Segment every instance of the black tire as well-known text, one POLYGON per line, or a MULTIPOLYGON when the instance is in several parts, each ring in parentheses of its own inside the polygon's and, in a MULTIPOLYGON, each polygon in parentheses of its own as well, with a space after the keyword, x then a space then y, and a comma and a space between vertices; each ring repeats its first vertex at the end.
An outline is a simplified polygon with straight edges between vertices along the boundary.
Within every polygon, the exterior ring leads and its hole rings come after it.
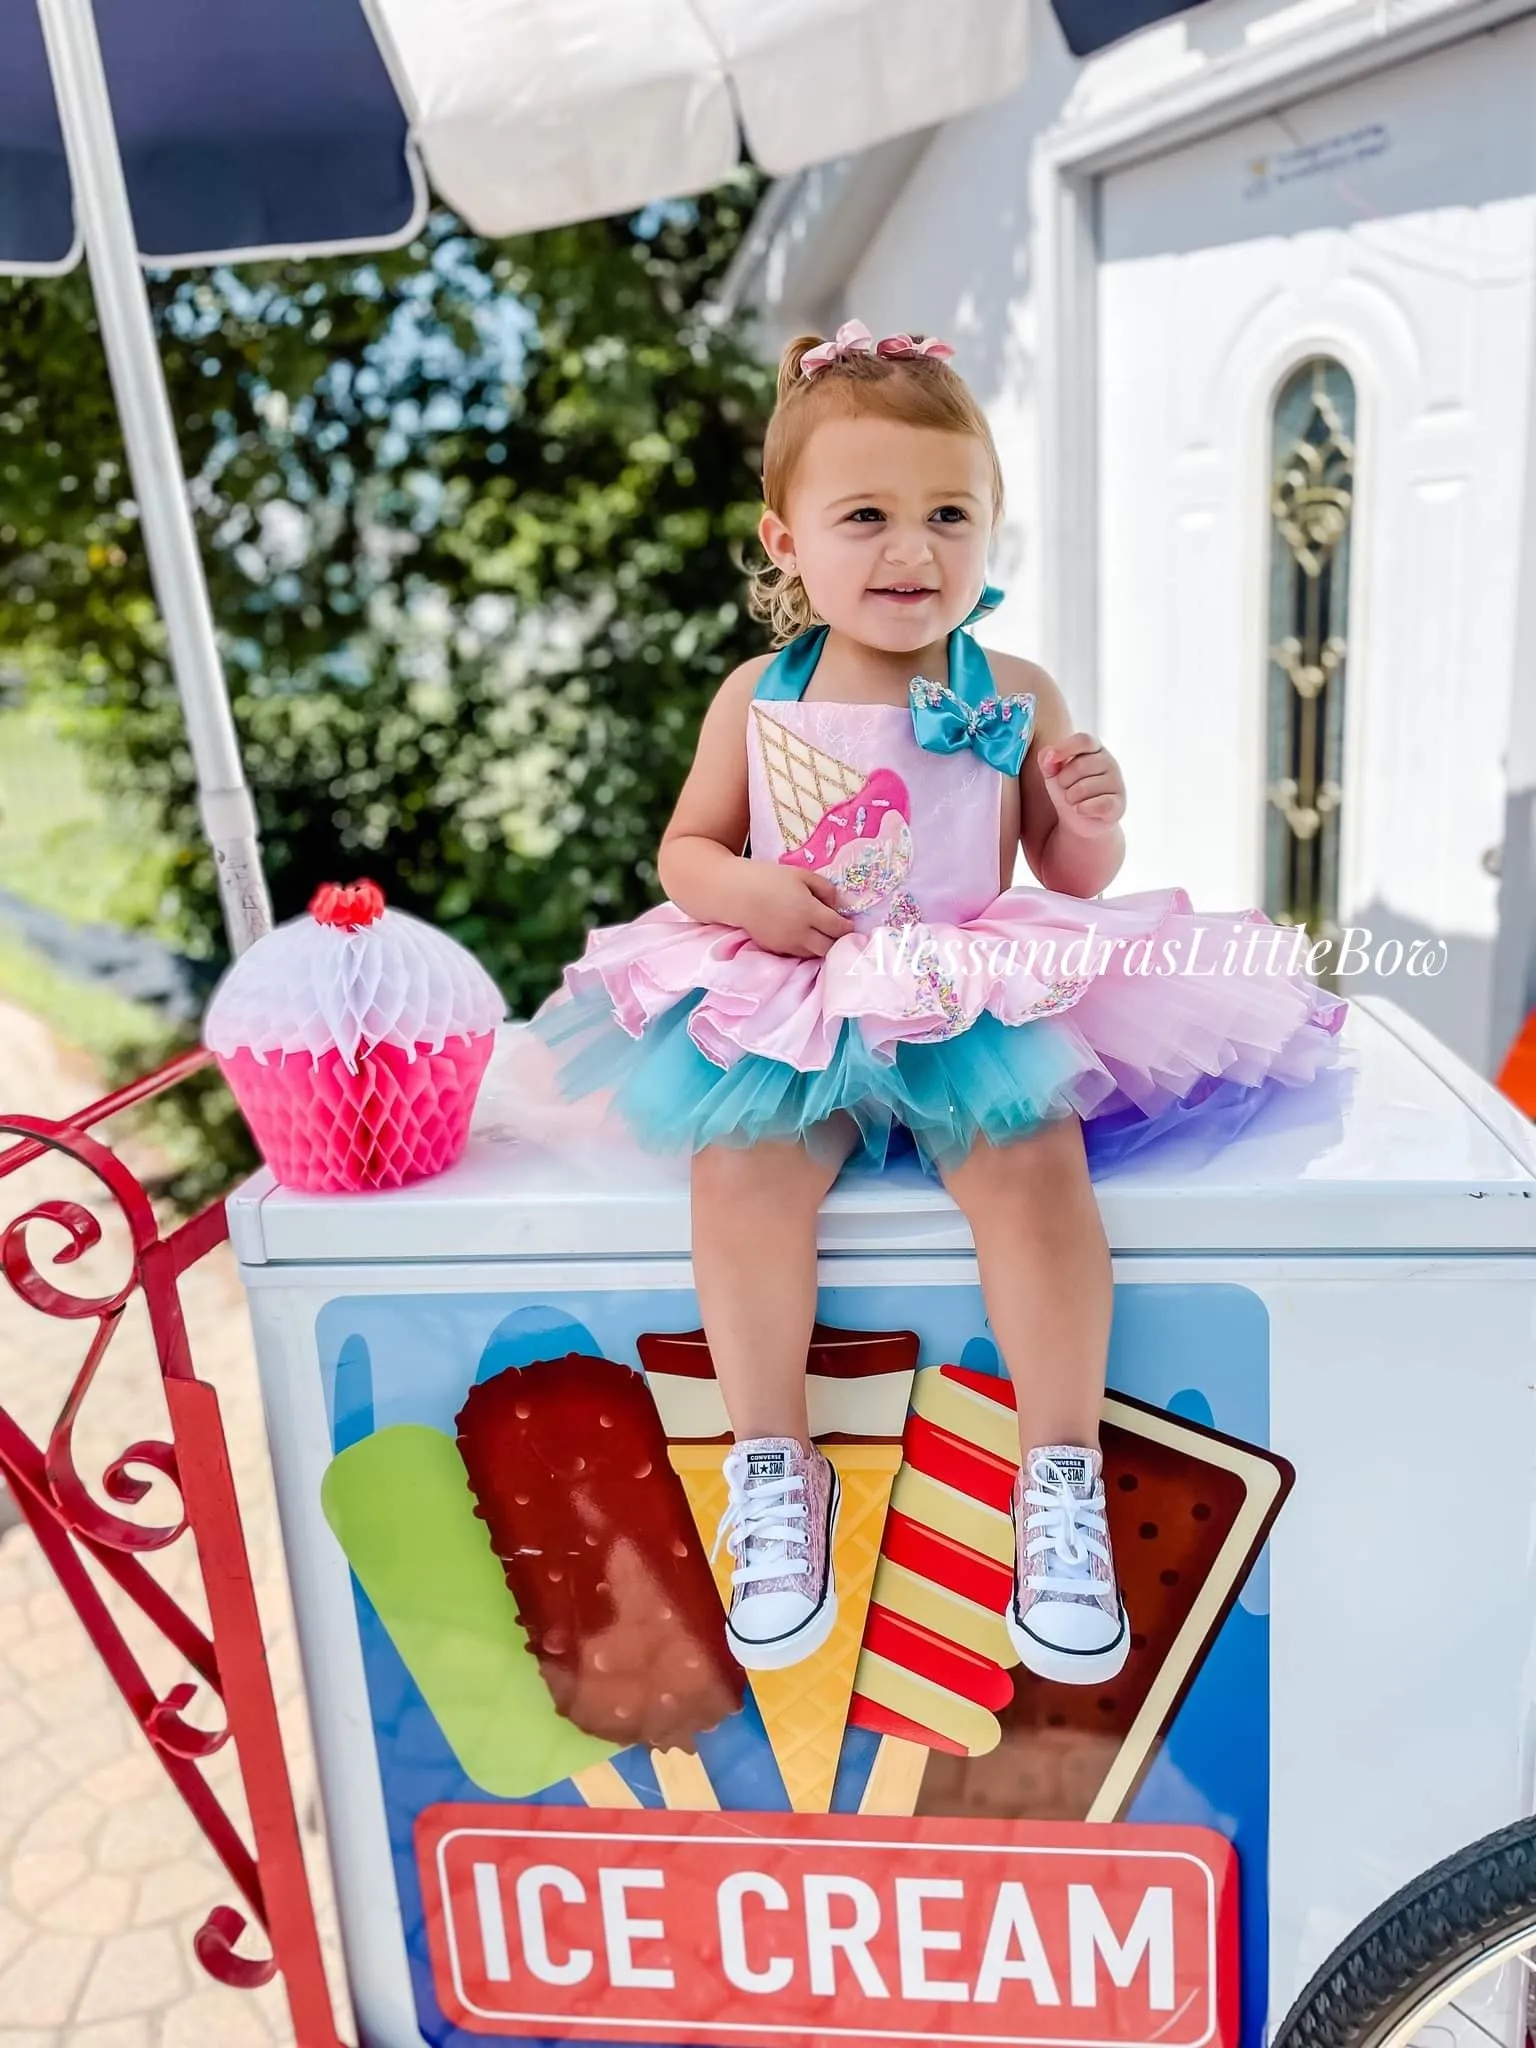
POLYGON ((1478 1959, 1528 1929, 1536 1942, 1536 1819, 1510 1825, 1457 1852, 1401 1889, 1355 1930, 1326 1961, 1296 2001, 1274 2036, 1273 2048, 1379 2048, 1397 2028, 1478 1959))

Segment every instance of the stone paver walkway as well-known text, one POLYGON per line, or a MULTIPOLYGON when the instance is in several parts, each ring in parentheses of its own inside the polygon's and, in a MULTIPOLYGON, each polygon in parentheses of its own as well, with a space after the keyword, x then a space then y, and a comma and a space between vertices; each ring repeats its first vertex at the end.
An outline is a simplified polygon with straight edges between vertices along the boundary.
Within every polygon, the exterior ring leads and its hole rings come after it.
MULTIPOLYGON (((0 1534, 0 2048, 264 2048, 293 2041, 280 1985, 249 1995, 216 1986, 194 1961, 191 1938, 212 1905, 233 1901, 233 1889, 158 1766, 24 1526, 0 1534)), ((201 1375, 218 1386, 235 1468, 333 1983, 340 1981, 308 1740, 243 1299, 227 1248, 195 1268, 186 1289, 193 1348, 201 1375)), ((0 1399, 35 1436, 48 1428, 83 1353, 90 1326, 45 1320, 16 1300, 0 1280, 0 1399)), ((77 1433, 78 1464, 90 1482, 133 1438, 166 1433, 145 1325, 130 1320, 114 1341, 77 1433)), ((59 1115, 101 1093, 98 1075, 30 1018, 0 1003, 0 1107, 59 1115)), ((90 1292, 124 1270, 124 1238, 105 1192, 69 1163, 48 1162, 0 1184, 0 1227, 32 1200, 67 1195, 87 1201, 103 1225, 102 1247, 55 1276, 69 1291, 90 1292)), ((163 1559, 166 1581, 191 1601, 194 1564, 185 1540, 163 1559)), ((160 1688, 185 1675, 169 1652, 134 1641, 160 1688)), ((158 1483, 132 1518, 159 1521, 171 1503, 170 1489, 158 1483)), ((235 1779, 228 1750, 214 1760, 216 1781, 227 1794, 235 1779)), ((34 1236, 41 1265, 58 1233, 39 1225, 34 1236)), ((194 1700, 188 1718, 210 1722, 209 1703, 194 1700)), ((354 2039, 349 2018, 338 2012, 343 2039, 354 2039)))

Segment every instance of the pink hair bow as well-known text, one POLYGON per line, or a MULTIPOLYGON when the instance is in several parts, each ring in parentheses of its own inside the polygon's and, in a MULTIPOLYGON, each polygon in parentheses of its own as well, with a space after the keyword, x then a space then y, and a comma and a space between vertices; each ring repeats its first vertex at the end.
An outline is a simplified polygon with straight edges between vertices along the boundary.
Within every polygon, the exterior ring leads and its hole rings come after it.
POLYGON ((946 361, 955 355, 954 347, 942 340, 933 337, 920 342, 906 334, 893 335, 876 341, 865 323, 855 320, 840 325, 833 339, 807 351, 801 360, 801 375, 811 377, 840 361, 862 354, 891 358, 924 356, 946 361))

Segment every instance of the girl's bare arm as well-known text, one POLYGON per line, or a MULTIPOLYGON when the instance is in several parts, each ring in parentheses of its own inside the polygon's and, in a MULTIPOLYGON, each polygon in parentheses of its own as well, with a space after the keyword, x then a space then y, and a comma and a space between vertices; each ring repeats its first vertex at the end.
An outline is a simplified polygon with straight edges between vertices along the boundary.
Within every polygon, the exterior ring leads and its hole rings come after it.
POLYGON ((746 764, 746 727, 752 694, 771 657, 758 657, 737 668, 719 688, 702 721, 694 759, 661 842, 657 870, 668 899, 700 922, 739 922, 732 912, 741 884, 742 852, 748 834, 749 804, 746 764))
POLYGON ((1058 814, 1038 761, 1044 749, 1062 745, 1074 731, 1070 710, 1057 683, 1038 663, 989 651, 989 658, 1000 689, 1009 692, 1032 692, 1036 699, 1034 734, 1021 771, 1021 844, 1029 867, 1043 888, 1088 899, 1101 894, 1119 871, 1125 859, 1125 840, 1119 828, 1091 843, 1057 831, 1058 814))

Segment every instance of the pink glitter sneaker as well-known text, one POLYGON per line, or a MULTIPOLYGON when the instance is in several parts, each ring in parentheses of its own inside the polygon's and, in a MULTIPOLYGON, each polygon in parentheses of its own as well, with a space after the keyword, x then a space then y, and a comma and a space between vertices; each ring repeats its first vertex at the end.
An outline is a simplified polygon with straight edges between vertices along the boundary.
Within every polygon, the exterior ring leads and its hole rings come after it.
POLYGON ((726 1633, 730 1650, 744 1670, 781 1670, 802 1661, 826 1642, 837 1620, 837 1600, 831 1565, 833 1540, 840 1504, 840 1487, 834 1467, 816 1450, 807 1451, 794 1439, 764 1438, 738 1442, 724 1462, 730 1497, 716 1537, 715 1554, 723 1541, 736 1562, 726 1633))
POLYGON ((1004 1625, 1024 1667, 1042 1678, 1070 1684, 1099 1684, 1120 1673, 1130 1650, 1130 1631, 1113 1564, 1099 1451, 1079 1446, 1049 1446, 1032 1450, 1013 1490, 1012 1515, 1015 1537, 1014 1590, 1004 1625))

